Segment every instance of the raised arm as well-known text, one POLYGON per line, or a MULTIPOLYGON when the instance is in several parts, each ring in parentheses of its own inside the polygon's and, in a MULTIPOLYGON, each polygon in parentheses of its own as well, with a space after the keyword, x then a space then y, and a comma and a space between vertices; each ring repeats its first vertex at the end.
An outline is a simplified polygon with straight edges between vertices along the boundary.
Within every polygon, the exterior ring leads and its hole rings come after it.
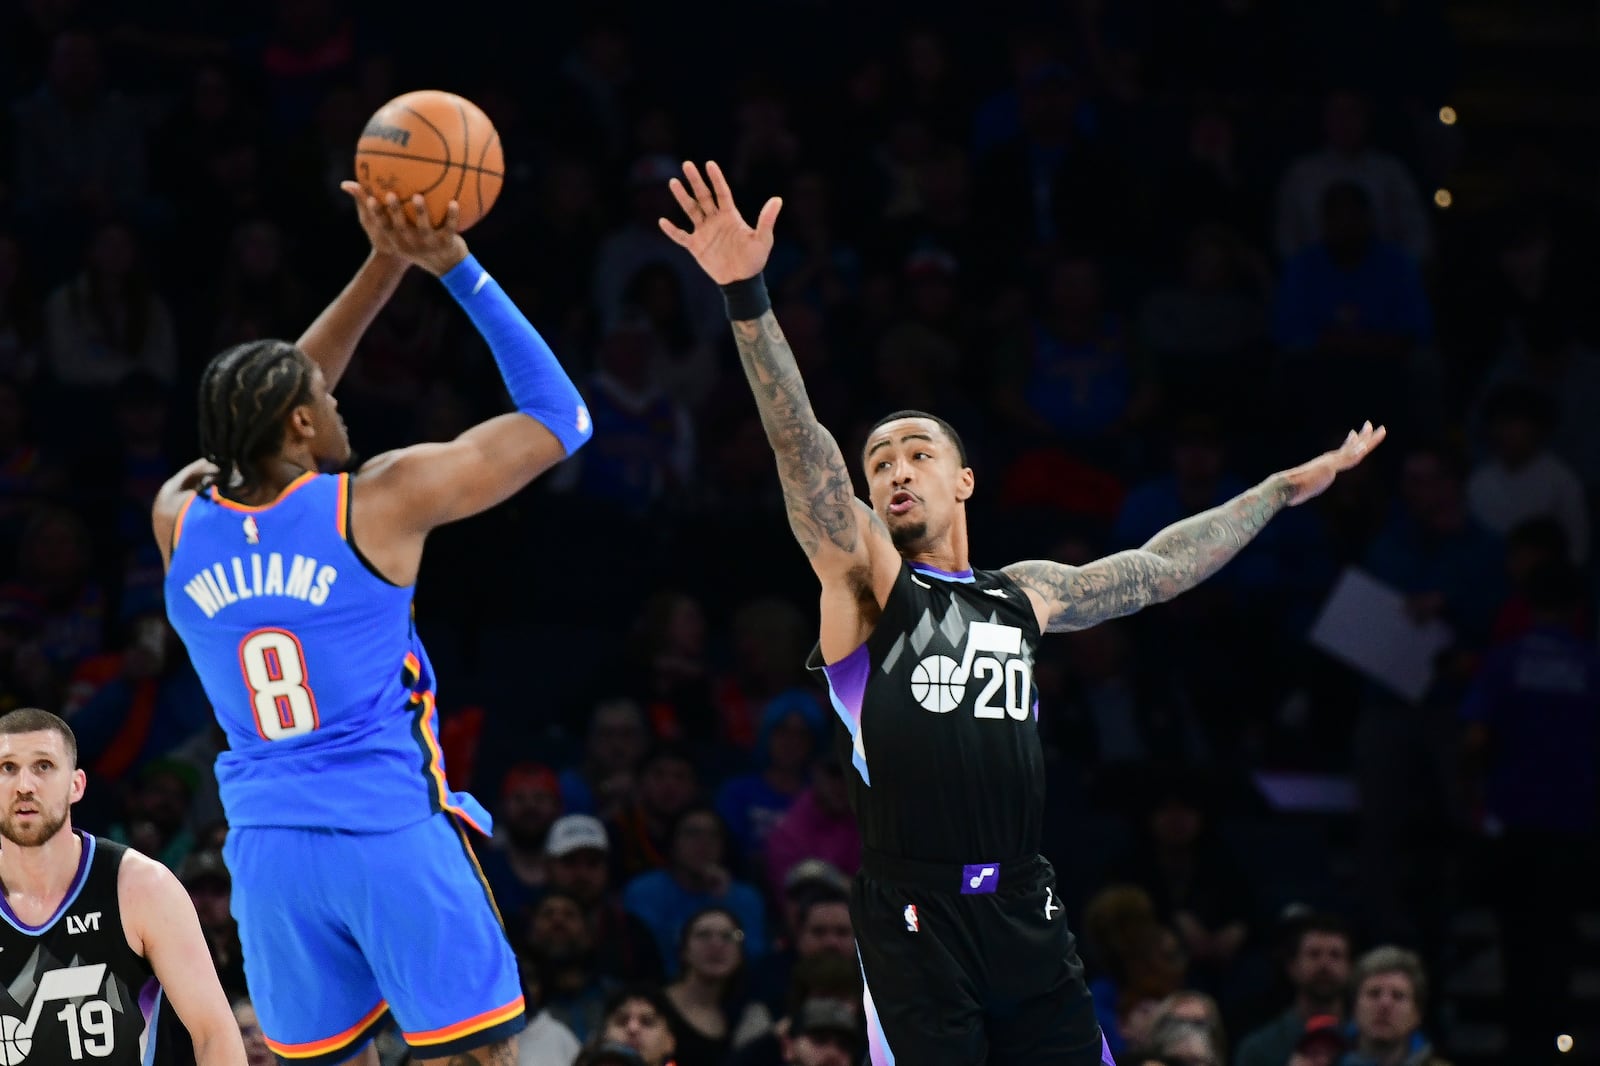
POLYGON ((1169 526, 1140 548, 1122 551, 1080 567, 1048 561, 1024 561, 1003 569, 1028 594, 1042 630, 1059 632, 1085 629, 1108 619, 1131 614, 1151 604, 1167 601, 1216 573, 1282 509, 1305 502, 1326 490, 1337 474, 1356 465, 1383 440, 1387 430, 1366 423, 1361 431, 1352 431, 1340 447, 1294 469, 1274 474, 1261 484, 1222 505, 1169 526))
POLYGON ((773 244, 773 228, 782 204, 776 197, 766 202, 753 229, 742 220, 720 167, 713 161, 705 166, 710 188, 692 163, 683 165, 687 184, 674 177, 668 185, 693 226, 688 232, 662 218, 661 230, 692 254, 711 279, 723 287, 736 345, 768 439, 775 454, 791 530, 825 585, 834 579, 864 573, 881 547, 893 551, 880 521, 854 493, 848 465, 833 435, 817 421, 793 354, 770 307, 761 274, 773 244))
POLYGON ((517 412, 488 419, 449 442, 420 444, 379 455, 357 473, 350 521, 370 561, 392 580, 409 584, 420 561, 421 539, 434 528, 484 511, 507 499, 588 440, 593 428, 582 398, 551 349, 509 297, 472 256, 456 230, 458 209, 452 201, 444 227, 434 231, 422 209, 412 221, 392 194, 385 206, 369 200, 366 210, 381 213, 389 235, 404 256, 438 276, 488 344, 517 412))
POLYGON ((378 314, 393 295, 400 281, 411 264, 390 238, 382 213, 368 208, 368 196, 355 181, 343 181, 340 188, 356 203, 357 216, 373 245, 371 253, 351 280, 296 341, 296 346, 321 368, 329 389, 333 389, 344 373, 359 342, 378 314))

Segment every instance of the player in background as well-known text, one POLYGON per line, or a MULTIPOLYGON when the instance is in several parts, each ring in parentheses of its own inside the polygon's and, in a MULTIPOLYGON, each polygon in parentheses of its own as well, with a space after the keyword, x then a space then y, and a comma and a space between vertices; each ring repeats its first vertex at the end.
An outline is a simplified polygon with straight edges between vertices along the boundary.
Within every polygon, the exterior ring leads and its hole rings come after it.
POLYGON ((973 1063, 1084 1066, 1109 1061, 1049 863, 1040 855, 1045 781, 1031 663, 1043 632, 1081 629, 1171 598, 1215 573, 1281 509, 1312 499, 1383 440, 1383 428, 1352 432, 1342 447, 1268 480, 1224 505, 1177 523, 1144 545, 1078 568, 1049 561, 1020 562, 993 572, 971 569, 965 507, 976 485, 957 431, 932 414, 907 411, 890 414, 870 430, 863 455, 871 505, 856 498, 845 459, 833 436, 818 423, 761 279, 781 201, 768 200, 753 229, 742 220, 719 166, 684 164, 684 179, 668 183, 693 230, 660 220, 662 231, 692 254, 723 291, 740 358, 776 457, 790 524, 821 582, 820 640, 811 665, 824 672, 847 736, 852 801, 863 836, 862 868, 852 891, 852 913, 866 986, 864 998, 872 1063, 963 1066, 973 1063))
POLYGON ((155 1040, 161 1011, 172 1010, 189 1033, 198 1066, 245 1066, 243 1042, 213 966, 193 905, 185 889, 166 867, 136 851, 72 828, 70 807, 84 795, 87 777, 77 765, 77 741, 66 721, 42 709, 22 708, 0 716, 0 961, 0 1062, 93 1062, 113 1066, 178 1065, 177 1051, 146 1044, 155 1040))
POLYGON ((152 527, 169 568, 165 588, 168 616, 186 646, 230 745, 216 762, 220 793, 230 827, 225 849, 250 992, 269 1046, 284 1061, 313 1064, 376 1058, 370 1039, 391 1013, 418 1063, 512 1063, 524 1007, 515 959, 466 834, 491 832, 490 816, 473 797, 449 790, 437 734, 435 679, 411 618, 413 589, 428 532, 502 503, 588 440, 591 423, 578 392, 543 339, 468 250, 457 230, 457 204, 440 227, 430 225, 419 198, 414 222, 391 193, 382 204, 346 182, 374 251, 351 282, 295 344, 270 339, 232 347, 209 362, 199 386, 199 432, 204 458, 174 476, 158 493, 152 527), (487 341, 517 410, 476 425, 451 442, 419 444, 377 456, 352 473, 323 473, 346 465, 351 449, 332 392, 360 337, 412 263, 437 276, 487 341))

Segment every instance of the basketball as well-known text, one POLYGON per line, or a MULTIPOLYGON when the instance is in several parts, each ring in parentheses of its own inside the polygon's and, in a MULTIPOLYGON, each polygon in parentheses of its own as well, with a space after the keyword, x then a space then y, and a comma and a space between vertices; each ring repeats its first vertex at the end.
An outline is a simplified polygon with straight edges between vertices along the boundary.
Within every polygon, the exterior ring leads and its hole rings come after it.
POLYGON ((459 230, 466 231, 488 212, 500 192, 504 171, 503 149, 494 126, 480 108, 461 96, 438 90, 421 90, 400 95, 380 107, 367 122, 359 138, 355 156, 355 179, 368 193, 381 198, 393 191, 405 204, 409 216, 411 196, 422 194, 431 220, 436 225, 443 223, 449 201, 456 200, 459 206, 459 230))

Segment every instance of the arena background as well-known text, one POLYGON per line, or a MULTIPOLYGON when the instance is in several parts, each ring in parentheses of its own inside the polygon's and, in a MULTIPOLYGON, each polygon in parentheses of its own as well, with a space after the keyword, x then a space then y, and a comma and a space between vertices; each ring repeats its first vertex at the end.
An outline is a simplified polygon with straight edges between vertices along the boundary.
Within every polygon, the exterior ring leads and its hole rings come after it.
MULTIPOLYGON (((399 91, 438 86, 473 98, 499 127, 509 167, 499 204, 468 240, 551 342, 602 418, 590 448, 508 504, 431 539, 416 614, 438 670, 452 775, 494 805, 511 786, 577 767, 596 705, 631 699, 656 737, 688 746, 704 799, 761 764, 772 700, 826 707, 800 665, 814 635, 814 580, 787 533, 773 467, 712 286, 654 228, 678 161, 719 159, 745 205, 787 198, 767 278, 820 416, 853 455, 871 418, 917 406, 952 420, 973 452, 975 565, 1040 555, 1075 562, 1141 542, 1162 525, 1317 451, 1366 418, 1389 425, 1385 448, 1313 505, 1286 514, 1211 583, 1160 609, 1051 642, 1038 671, 1051 776, 1046 851, 1063 875, 1073 922, 1105 886, 1140 876, 1143 814, 1177 792, 1204 813, 1197 863, 1217 918, 1247 923, 1245 946, 1225 962, 1192 960, 1181 979, 1218 997, 1232 1042, 1283 1008, 1273 940, 1296 905, 1344 915, 1362 948, 1394 942, 1420 951, 1433 979, 1424 1030, 1457 1063, 1503 1062, 1502 950, 1508 928, 1543 930, 1566 979, 1571 1060, 1600 1061, 1600 899, 1578 878, 1596 840, 1596 720, 1556 720, 1494 657, 1528 637, 1531 600, 1556 606, 1580 637, 1563 651, 1598 709, 1591 518, 1600 478, 1600 332, 1596 332, 1597 9, 1580 0, 1117 0, 1028 5, 775 0, 751 5, 458 5, 27 0, 0 15, 0 706, 64 708, 78 728, 92 782, 78 822, 149 847, 175 867, 217 835, 208 710, 179 647, 165 634, 148 503, 163 477, 194 455, 194 382, 213 351, 254 336, 296 336, 362 260, 365 241, 339 189, 365 116, 399 91), (1405 698, 1312 645, 1307 634, 1346 567, 1363 568, 1449 630, 1419 697, 1405 698), (1337 233, 1324 231, 1324 194, 1343 174, 1368 195, 1336 195, 1337 233), (1489 743, 1477 746, 1462 709, 1496 706, 1489 743)), ((448 436, 504 404, 493 362, 439 285, 415 270, 359 350, 339 397, 360 452, 448 436)), ((736 875, 771 893, 749 825, 729 858, 736 875)))

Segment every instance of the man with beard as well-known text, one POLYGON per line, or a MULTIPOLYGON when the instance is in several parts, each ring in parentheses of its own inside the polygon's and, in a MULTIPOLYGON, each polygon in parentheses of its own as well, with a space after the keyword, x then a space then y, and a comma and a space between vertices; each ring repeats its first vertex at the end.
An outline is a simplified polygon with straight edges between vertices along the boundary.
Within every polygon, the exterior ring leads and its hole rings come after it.
POLYGON ((1335 450, 1270 477, 1232 500, 1161 530, 1145 544, 1078 567, 1049 560, 1024 561, 996 570, 973 570, 966 504, 976 487, 963 443, 949 422, 923 411, 899 411, 871 425, 861 454, 871 502, 859 500, 840 444, 817 418, 762 279, 782 201, 769 199, 753 228, 743 221, 719 166, 686 164, 669 185, 692 230, 661 218, 660 226, 722 288, 738 354, 775 457, 790 525, 821 583, 819 640, 810 662, 829 684, 862 840, 862 863, 850 906, 867 988, 864 999, 873 1063, 1095 1066, 1110 1060, 1050 863, 1041 855, 1046 777, 1032 668, 1043 633, 1079 630, 1172 599, 1218 572, 1283 509, 1312 500, 1383 441, 1384 430, 1367 424, 1335 450))
POLYGON ((516 914, 532 903, 547 882, 545 843, 550 827, 561 813, 561 800, 558 780, 551 770, 536 763, 521 763, 511 768, 503 777, 494 846, 483 850, 480 859, 484 876, 503 915, 516 914))
POLYGON ((1285 947, 1285 973, 1294 992, 1294 1001, 1280 1017, 1244 1036, 1236 1051, 1235 1066, 1280 1066, 1287 1061, 1306 1032, 1308 1020, 1317 1017, 1344 1018, 1351 963, 1351 937, 1345 923, 1334 915, 1313 913, 1298 918, 1290 928, 1285 947))
POLYGON ((601 1024, 607 999, 618 986, 617 982, 600 973, 597 967, 594 934, 577 899, 564 891, 553 890, 541 899, 529 916, 525 946, 529 963, 538 981, 544 1007, 551 1017, 567 1026, 580 1042, 586 1042, 601 1024))
POLYGON ((553 823, 545 843, 550 887, 571 894, 585 911, 598 951, 597 965, 601 972, 628 982, 659 981, 663 974, 659 951, 648 927, 622 907, 619 895, 610 889, 610 844, 604 825, 597 817, 583 814, 567 814, 553 823))
POLYGON ((42 710, 25 707, 0 717, 0 925, 0 1061, 69 1062, 90 1057, 108 1066, 179 1062, 160 1041, 147 1052, 143 1045, 153 1039, 167 1003, 190 1034, 198 1066, 245 1066, 245 1052, 234 1018, 216 975, 193 906, 178 879, 161 864, 133 850, 72 829, 70 807, 83 796, 87 778, 77 766, 77 740, 63 719, 42 710), (137 1009, 150 985, 156 986, 150 1016, 137 1009))

